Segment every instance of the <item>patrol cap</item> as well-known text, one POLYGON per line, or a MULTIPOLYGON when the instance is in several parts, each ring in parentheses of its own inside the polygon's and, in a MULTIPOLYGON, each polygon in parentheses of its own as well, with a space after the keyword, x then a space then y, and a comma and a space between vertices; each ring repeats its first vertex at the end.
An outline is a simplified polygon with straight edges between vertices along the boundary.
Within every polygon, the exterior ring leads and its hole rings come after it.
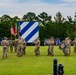
POLYGON ((76 38, 76 37, 74 38, 75 40, 76 38))
POLYGON ((35 38, 39 40, 41 38, 37 37, 39 38, 35 38))
POLYGON ((7 37, 4 37, 4 39, 7 39, 7 37))
POLYGON ((50 37, 50 39, 55 39, 52 37, 50 37))
POLYGON ((68 38, 65 38, 65 40, 68 40, 68 38))

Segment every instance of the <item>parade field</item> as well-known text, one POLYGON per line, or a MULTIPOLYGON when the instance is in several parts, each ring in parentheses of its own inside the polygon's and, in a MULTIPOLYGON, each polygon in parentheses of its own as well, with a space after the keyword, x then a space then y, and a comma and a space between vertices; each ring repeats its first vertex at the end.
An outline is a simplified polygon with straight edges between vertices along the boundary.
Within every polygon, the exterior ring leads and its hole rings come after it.
POLYGON ((34 46, 27 46, 26 51, 26 55, 21 57, 17 57, 15 52, 12 52, 12 54, 9 50, 8 54, 8 58, 6 59, 2 59, 2 48, 0 45, 0 75, 53 75, 53 61, 55 57, 58 61, 58 64, 63 64, 64 68, 64 75, 76 75, 76 53, 73 52, 73 45, 71 48, 71 55, 69 56, 64 56, 63 52, 62 51, 61 49, 60 51, 58 46, 56 46, 54 48, 54 56, 47 56, 47 46, 41 46, 40 49, 40 56, 35 56, 34 51, 34 46))

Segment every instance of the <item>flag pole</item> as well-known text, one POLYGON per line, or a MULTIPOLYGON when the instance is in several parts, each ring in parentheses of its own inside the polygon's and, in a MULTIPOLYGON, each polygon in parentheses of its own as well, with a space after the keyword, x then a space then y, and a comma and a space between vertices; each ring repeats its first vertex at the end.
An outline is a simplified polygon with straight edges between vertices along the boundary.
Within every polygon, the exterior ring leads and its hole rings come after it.
POLYGON ((11 38, 12 39, 11 28, 10 26, 10 30, 11 38))

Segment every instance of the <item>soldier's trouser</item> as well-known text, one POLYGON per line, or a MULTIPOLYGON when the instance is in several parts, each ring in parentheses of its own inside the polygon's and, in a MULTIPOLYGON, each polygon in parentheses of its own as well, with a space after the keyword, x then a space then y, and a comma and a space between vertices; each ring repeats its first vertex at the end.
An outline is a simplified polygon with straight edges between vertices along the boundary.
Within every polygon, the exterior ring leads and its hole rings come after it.
POLYGON ((24 47, 23 50, 23 55, 27 54, 26 53, 25 51, 26 47, 24 47))
POLYGON ((71 48, 69 48, 69 52, 71 53, 71 48))
POLYGON ((14 46, 14 51, 17 52, 17 46, 14 46))
POLYGON ((53 55, 53 47, 49 48, 48 49, 48 55, 53 55))
POLYGON ((64 50, 64 53, 66 56, 69 55, 69 48, 66 47, 64 50))
POLYGON ((13 50, 13 46, 10 46, 10 50, 12 53, 13 50))
POLYGON ((7 57, 8 48, 7 47, 3 47, 3 53, 2 58, 6 58, 4 57, 8 58, 7 57))
POLYGON ((36 47, 34 51, 36 55, 40 55, 39 47, 36 47))
POLYGON ((23 48, 19 47, 17 49, 17 54, 18 56, 22 56, 23 54, 23 48))
POLYGON ((76 46, 74 46, 74 52, 76 52, 76 46))

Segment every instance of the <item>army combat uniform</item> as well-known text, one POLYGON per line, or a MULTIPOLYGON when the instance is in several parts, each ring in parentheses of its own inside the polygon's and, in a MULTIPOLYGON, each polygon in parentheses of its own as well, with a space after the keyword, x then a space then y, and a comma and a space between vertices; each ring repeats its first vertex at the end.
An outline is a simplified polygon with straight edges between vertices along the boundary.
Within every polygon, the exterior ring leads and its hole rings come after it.
POLYGON ((70 47, 69 40, 67 37, 64 42, 65 42, 65 46, 66 46, 63 51, 65 56, 66 56, 70 55, 69 48, 70 47))
POLYGON ((54 56, 53 55, 55 54, 53 54, 54 42, 54 38, 50 38, 52 39, 49 39, 47 45, 48 43, 48 55, 54 56))
POLYGON ((8 42, 6 37, 5 36, 3 41, 2 39, 1 45, 3 46, 3 53, 2 58, 6 58, 5 57, 7 58, 7 55, 9 42, 8 42))
POLYGON ((13 52, 13 40, 9 40, 10 52, 13 52))
POLYGON ((35 46, 35 50, 34 51, 36 56, 40 55, 40 49, 39 51, 40 47, 40 41, 38 37, 34 42, 35 46))
POLYGON ((23 43, 23 55, 27 54, 26 53, 26 41, 24 39, 22 43, 23 43))
POLYGON ((17 52, 17 51, 18 39, 15 39, 14 42, 14 51, 17 52))
POLYGON ((74 52, 76 52, 76 37, 73 42, 74 46, 74 52))
POLYGON ((23 39, 20 37, 18 40, 17 52, 17 56, 21 57, 23 54, 23 39))
POLYGON ((69 48, 69 53, 71 53, 71 44, 72 42, 70 38, 68 36, 68 40, 69 48))

